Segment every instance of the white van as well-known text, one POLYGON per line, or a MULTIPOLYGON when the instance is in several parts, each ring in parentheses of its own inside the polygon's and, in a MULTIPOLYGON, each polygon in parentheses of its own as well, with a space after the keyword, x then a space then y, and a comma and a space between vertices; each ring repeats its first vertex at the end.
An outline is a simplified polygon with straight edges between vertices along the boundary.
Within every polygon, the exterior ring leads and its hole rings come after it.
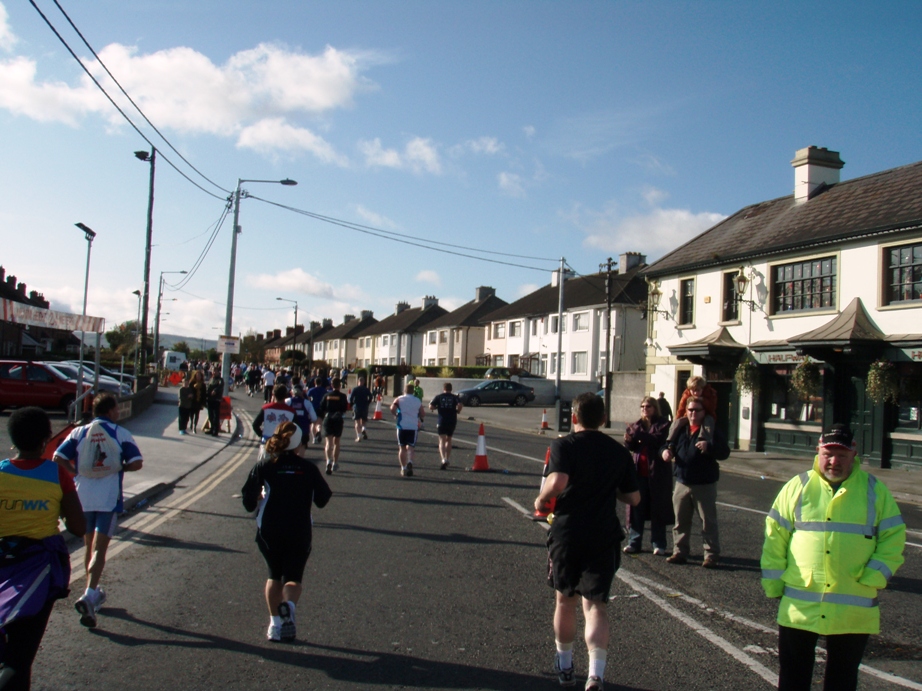
POLYGON ((185 353, 176 351, 164 351, 162 357, 162 365, 164 369, 176 371, 180 370, 180 365, 187 360, 185 353))

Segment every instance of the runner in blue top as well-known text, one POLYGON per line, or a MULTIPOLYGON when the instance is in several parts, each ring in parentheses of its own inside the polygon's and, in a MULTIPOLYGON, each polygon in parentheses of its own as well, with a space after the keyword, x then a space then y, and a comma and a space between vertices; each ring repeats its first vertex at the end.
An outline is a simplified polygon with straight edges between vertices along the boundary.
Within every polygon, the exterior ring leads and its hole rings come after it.
POLYGON ((87 530, 84 536, 85 550, 84 560, 87 583, 85 593, 75 602, 75 608, 81 615, 81 625, 95 628, 98 608, 106 601, 106 592, 98 585, 105 565, 107 548, 116 528, 117 516, 124 510, 122 488, 123 472, 141 470, 143 463, 140 451, 130 432, 117 424, 119 413, 117 399, 110 393, 101 393, 95 397, 93 405, 94 419, 90 424, 75 428, 55 452, 54 461, 76 475, 75 484, 85 514, 87 530))
MULTIPOLYGON (((315 411, 319 411, 321 403, 328 390, 328 389, 322 378, 319 376, 313 379, 313 385, 307 392, 307 397, 315 411)), ((312 423, 310 436, 312 443, 319 444, 320 442, 321 423, 319 419, 312 423)))
POLYGON ((359 377, 357 386, 349 393, 349 403, 352 407, 355 426, 356 437, 355 441, 358 442, 363 439, 367 440, 367 435, 365 430, 365 426, 368 416, 369 407, 373 397, 371 392, 366 385, 366 381, 365 377, 359 377))
POLYGON ((441 461, 441 469, 446 470, 449 464, 452 447, 452 438, 457 422, 457 416, 463 408, 460 398, 452 393, 452 385, 449 381, 443 385, 443 392, 432 399, 429 406, 430 410, 437 411, 438 415, 437 431, 439 436, 439 449, 441 461))

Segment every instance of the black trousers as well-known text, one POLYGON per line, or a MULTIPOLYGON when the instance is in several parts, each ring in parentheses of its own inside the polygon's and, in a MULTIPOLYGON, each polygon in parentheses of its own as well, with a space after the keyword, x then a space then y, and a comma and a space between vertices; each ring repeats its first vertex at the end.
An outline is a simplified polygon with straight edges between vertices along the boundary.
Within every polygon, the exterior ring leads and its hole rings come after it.
POLYGON ((192 409, 185 409, 180 407, 178 414, 178 420, 179 430, 186 431, 189 423, 192 412, 192 409))
MULTIPOLYGON (((817 633, 783 626, 779 626, 779 652, 780 666, 779 691, 807 691, 811 689, 815 655, 814 651, 819 637, 817 633)), ((826 636, 827 661, 823 687, 825 691, 855 691, 858 683, 858 669, 869 639, 869 634, 839 634, 826 636)))
POLYGON ((209 400, 207 404, 209 424, 210 428, 209 433, 214 436, 218 436, 220 428, 220 413, 221 401, 219 400, 213 401, 209 400))
MULTIPOLYGON (((46 628, 55 600, 49 600, 41 611, 34 616, 17 620, 6 626, 6 632, 7 640, 4 649, 1 669, 9 667, 13 673, 10 678, 2 688, 6 691, 28 690, 31 686, 31 668, 46 628)), ((5 670, 3 674, 9 674, 10 670, 5 670)))

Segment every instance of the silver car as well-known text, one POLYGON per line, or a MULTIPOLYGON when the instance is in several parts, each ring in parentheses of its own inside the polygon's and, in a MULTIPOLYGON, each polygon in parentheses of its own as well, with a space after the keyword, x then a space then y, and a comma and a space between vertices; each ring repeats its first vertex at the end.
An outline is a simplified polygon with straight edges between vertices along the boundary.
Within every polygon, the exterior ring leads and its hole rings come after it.
MULTIPOLYGON (((99 391, 112 393, 119 397, 131 396, 132 392, 131 388, 127 385, 121 383, 115 379, 104 375, 100 375, 99 380, 99 391)), ((68 380, 77 381, 79 370, 79 366, 65 362, 44 362, 43 364, 52 369, 68 380)), ((85 365, 83 375, 84 382, 92 385, 95 378, 95 373, 90 368, 85 365)))
POLYGON ((535 389, 510 380, 495 379, 493 380, 485 381, 472 388, 460 390, 457 394, 463 405, 476 407, 482 404, 502 403, 514 406, 524 406, 527 402, 535 400, 535 389))

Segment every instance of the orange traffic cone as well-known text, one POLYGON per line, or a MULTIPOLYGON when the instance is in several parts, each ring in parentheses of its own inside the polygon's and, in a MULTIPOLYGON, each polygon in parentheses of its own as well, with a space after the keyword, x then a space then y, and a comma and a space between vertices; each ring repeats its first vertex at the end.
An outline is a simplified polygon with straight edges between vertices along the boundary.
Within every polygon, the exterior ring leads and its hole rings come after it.
MULTIPOLYGON (((556 497, 550 500, 546 511, 541 511, 535 510, 530 517, 534 521, 547 521, 548 515, 552 513, 556 506, 556 497)), ((550 447, 548 447, 545 460, 545 473, 550 459, 551 451, 550 447)), ((539 492, 543 489, 546 479, 546 474, 542 474, 539 492)))
POLYGON ((383 420, 383 417, 381 401, 381 396, 380 393, 377 397, 376 407, 373 416, 372 420, 383 420))
POLYGON ((486 451, 484 428, 483 424, 481 423, 479 430, 478 438, 475 455, 474 464, 471 470, 474 471, 490 471, 486 451))
POLYGON ((549 424, 547 418, 547 412, 545 408, 542 415, 541 427, 540 428, 540 433, 543 434, 550 429, 549 424))

